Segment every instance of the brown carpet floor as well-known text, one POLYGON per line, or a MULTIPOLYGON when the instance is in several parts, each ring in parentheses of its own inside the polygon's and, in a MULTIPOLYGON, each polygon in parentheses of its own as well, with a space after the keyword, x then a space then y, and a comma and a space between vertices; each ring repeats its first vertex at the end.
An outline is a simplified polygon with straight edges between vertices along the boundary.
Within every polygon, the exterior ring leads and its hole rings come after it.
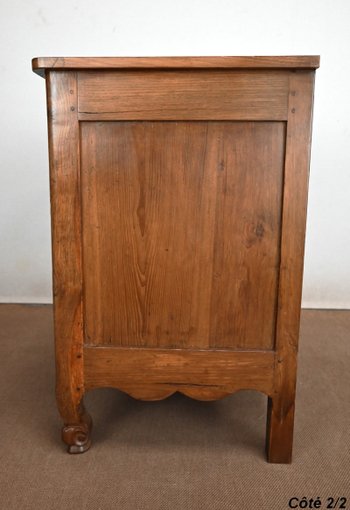
POLYGON ((293 497, 321 497, 323 509, 327 506, 326 497, 348 497, 346 508, 350 505, 350 311, 303 311, 302 318, 294 455, 293 465, 271 465, 264 461, 264 442, 266 411, 266 397, 256 392, 240 392, 220 401, 208 403, 194 401, 179 395, 154 403, 139 402, 113 389, 96 390, 87 395, 86 403, 95 423, 92 449, 83 455, 69 456, 60 440, 60 421, 54 402, 54 367, 52 329, 52 307, 46 306, 0 305, 0 508, 6 510, 15 509, 160 510, 288 509, 288 500, 293 497))

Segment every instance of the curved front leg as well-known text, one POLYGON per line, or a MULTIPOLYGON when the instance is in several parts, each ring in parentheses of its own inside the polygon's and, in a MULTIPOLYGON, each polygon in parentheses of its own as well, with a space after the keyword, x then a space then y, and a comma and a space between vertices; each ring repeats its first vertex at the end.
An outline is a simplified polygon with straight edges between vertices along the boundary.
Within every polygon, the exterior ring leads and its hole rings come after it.
POLYGON ((83 321, 83 290, 81 214, 80 165, 79 151, 80 137, 78 114, 78 98, 77 77, 75 72, 58 71, 46 73, 48 112, 52 236, 54 313, 56 365, 56 392, 58 408, 64 423, 62 434, 63 441, 67 444, 69 453, 83 453, 90 447, 92 422, 83 405, 84 385, 84 374, 83 351, 84 344, 83 321))

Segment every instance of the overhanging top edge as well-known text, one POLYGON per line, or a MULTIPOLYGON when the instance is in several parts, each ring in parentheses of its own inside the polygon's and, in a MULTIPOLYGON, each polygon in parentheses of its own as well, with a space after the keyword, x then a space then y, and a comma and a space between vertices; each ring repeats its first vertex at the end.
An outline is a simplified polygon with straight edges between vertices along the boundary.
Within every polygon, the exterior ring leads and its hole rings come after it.
POLYGON ((253 69, 261 69, 265 68, 269 69, 318 69, 320 62, 320 58, 318 55, 304 56, 229 56, 207 57, 37 57, 32 59, 32 70, 43 77, 46 70, 74 70, 91 69, 95 70, 128 69, 156 69, 207 68, 238 69, 238 68, 253 69))

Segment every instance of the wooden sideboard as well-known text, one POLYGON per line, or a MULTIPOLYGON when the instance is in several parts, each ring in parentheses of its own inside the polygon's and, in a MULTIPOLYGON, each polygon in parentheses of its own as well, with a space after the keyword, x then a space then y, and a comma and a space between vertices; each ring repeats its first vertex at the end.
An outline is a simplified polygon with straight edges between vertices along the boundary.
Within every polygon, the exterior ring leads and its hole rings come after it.
POLYGON ((296 375, 314 81, 319 59, 316 55, 291 57, 33 58, 33 71, 46 78, 47 94, 52 230, 54 313, 58 407, 64 423, 62 436, 70 453, 80 453, 89 449, 92 421, 83 404, 84 392, 96 387, 113 387, 144 400, 159 400, 178 391, 197 400, 213 400, 243 389, 262 391, 268 397, 266 450, 268 462, 291 462, 295 398, 296 375))

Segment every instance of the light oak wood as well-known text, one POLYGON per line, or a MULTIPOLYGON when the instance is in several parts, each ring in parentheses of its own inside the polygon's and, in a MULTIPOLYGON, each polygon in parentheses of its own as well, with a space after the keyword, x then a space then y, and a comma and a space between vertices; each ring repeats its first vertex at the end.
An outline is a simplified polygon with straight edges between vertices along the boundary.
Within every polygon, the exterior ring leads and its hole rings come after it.
POLYGON ((210 122, 85 122, 81 124, 82 150, 81 158, 85 309, 85 341, 90 344, 106 344, 128 346, 245 348, 252 349, 272 349, 274 345, 278 273, 285 128, 284 123, 210 122), (252 144, 254 151, 248 152, 252 144))
POLYGON ((266 449, 269 462, 290 462, 292 451, 299 320, 301 294, 314 78, 319 57, 247 57, 181 58, 161 59, 79 58, 33 59, 33 70, 45 73, 47 84, 52 221, 57 392, 58 406, 64 422, 63 437, 71 453, 81 453, 90 447, 91 419, 82 406, 84 392, 95 387, 113 386, 141 399, 161 399, 177 391, 197 399, 210 400, 247 388, 264 392, 268 398, 266 449))
POLYGON ((79 120, 85 120, 194 120, 286 120, 288 116, 288 90, 289 72, 253 70, 248 71, 218 70, 197 70, 184 71, 164 70, 131 71, 115 72, 90 71, 78 73, 79 93, 79 120))

